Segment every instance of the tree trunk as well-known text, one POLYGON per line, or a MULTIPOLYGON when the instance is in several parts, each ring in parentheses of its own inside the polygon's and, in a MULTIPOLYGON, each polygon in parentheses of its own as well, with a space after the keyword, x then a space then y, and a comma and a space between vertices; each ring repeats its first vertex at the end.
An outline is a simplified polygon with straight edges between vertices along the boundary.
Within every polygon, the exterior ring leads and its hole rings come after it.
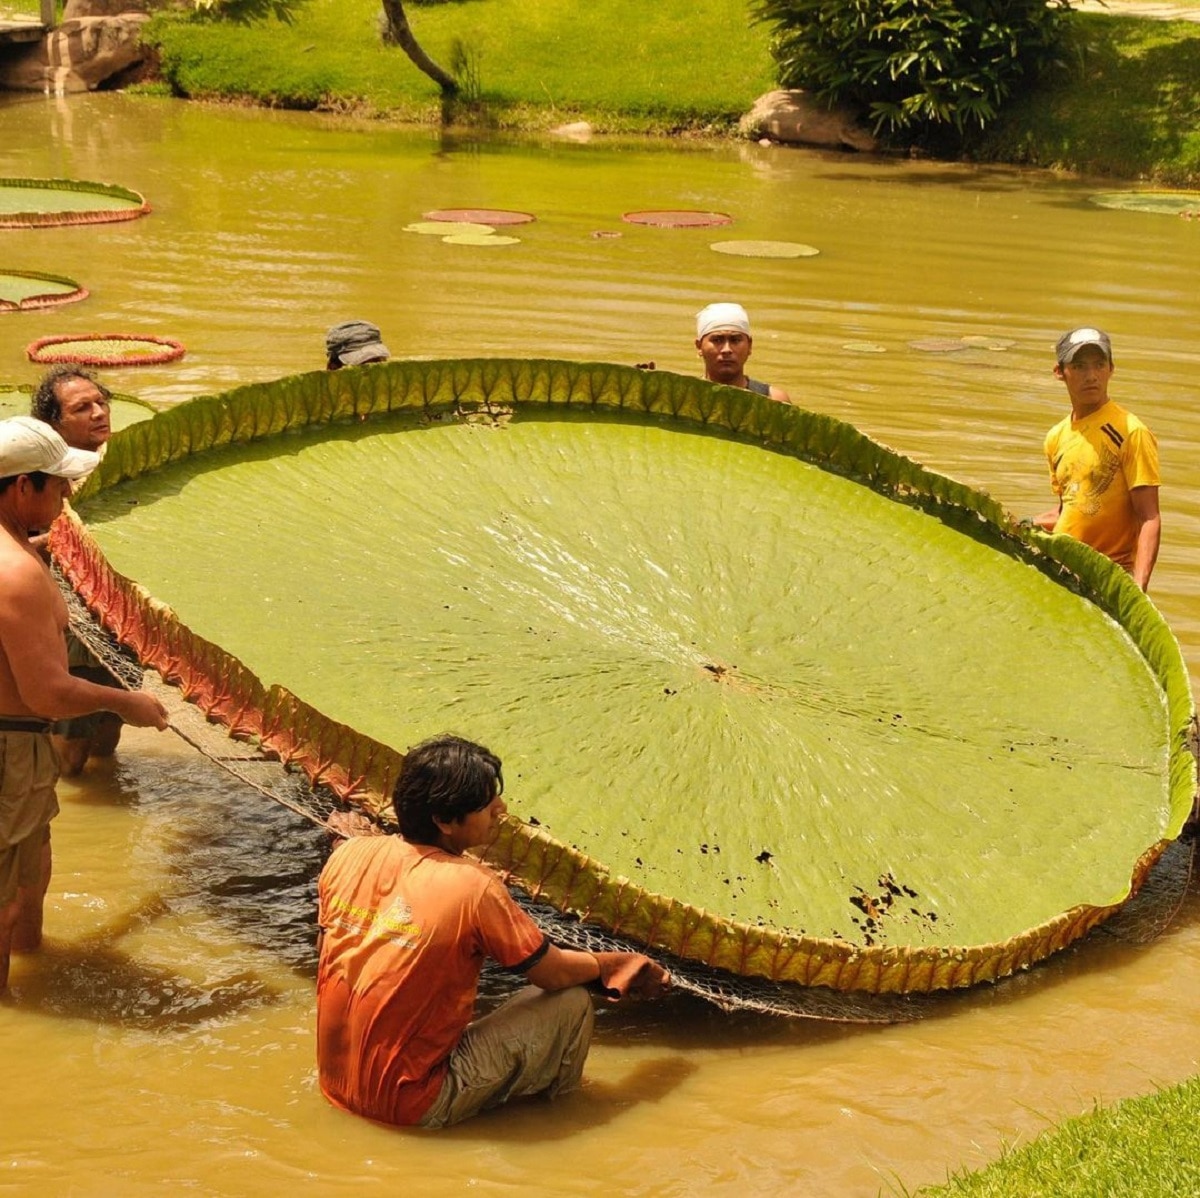
POLYGON ((439 85, 445 99, 458 94, 459 86, 455 79, 435 63, 418 44, 410 28, 404 9, 402 0, 381 0, 387 24, 387 36, 403 49, 415 66, 439 85))

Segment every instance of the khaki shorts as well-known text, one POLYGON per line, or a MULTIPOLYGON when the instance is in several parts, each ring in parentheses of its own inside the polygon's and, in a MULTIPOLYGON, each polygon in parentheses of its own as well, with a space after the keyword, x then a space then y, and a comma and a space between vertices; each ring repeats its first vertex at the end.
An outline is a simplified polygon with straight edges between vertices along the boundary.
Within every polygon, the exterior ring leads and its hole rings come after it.
POLYGON ((491 1013, 469 1025, 449 1059, 449 1070, 438 1095, 418 1124, 428 1129, 452 1125, 515 1097, 543 1093, 551 1097, 575 1088, 580 1082, 591 1039, 594 1014, 590 992, 579 986, 548 993, 530 985, 491 1013))
POLYGON ((49 824, 59 810, 54 788, 59 774, 59 761, 47 734, 0 732, 0 906, 8 905, 16 896, 18 888, 35 886, 40 880, 42 851, 50 836, 49 824))

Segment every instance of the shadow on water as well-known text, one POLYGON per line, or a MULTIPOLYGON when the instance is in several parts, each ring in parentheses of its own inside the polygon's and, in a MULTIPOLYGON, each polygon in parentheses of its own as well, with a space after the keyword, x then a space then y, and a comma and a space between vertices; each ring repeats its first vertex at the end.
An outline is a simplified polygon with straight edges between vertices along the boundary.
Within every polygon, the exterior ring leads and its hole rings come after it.
POLYGON ((37 968, 25 971, 10 1000, 44 1013, 131 1028, 158 1031, 185 1030, 276 1001, 279 991, 248 970, 233 975, 214 985, 195 983, 175 972, 138 959, 116 946, 123 937, 142 928, 167 911, 159 899, 151 899, 88 937, 68 945, 47 940, 37 954, 37 968))

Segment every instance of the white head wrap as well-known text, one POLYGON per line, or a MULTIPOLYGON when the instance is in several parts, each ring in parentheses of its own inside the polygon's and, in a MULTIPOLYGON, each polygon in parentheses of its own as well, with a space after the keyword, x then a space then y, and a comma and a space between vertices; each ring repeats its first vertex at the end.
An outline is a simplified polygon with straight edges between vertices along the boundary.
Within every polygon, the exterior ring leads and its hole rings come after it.
POLYGON ((707 335, 716 331, 739 332, 749 336, 750 332, 749 318, 744 308, 739 304, 727 302, 716 302, 708 305, 697 314, 697 340, 701 340, 707 335))

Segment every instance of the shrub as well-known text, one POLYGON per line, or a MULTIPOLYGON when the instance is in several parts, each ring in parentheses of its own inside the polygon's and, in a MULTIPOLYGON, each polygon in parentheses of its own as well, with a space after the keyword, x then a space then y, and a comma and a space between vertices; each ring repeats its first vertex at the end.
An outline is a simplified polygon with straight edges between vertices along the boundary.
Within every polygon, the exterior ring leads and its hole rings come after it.
POLYGON ((782 87, 804 88, 829 102, 850 104, 874 123, 875 129, 921 135, 942 126, 961 135, 969 124, 983 128, 995 115, 1021 79, 1030 82, 1058 60, 1065 16, 1072 8, 1069 0, 750 0, 755 18, 774 26, 772 45, 782 87))

